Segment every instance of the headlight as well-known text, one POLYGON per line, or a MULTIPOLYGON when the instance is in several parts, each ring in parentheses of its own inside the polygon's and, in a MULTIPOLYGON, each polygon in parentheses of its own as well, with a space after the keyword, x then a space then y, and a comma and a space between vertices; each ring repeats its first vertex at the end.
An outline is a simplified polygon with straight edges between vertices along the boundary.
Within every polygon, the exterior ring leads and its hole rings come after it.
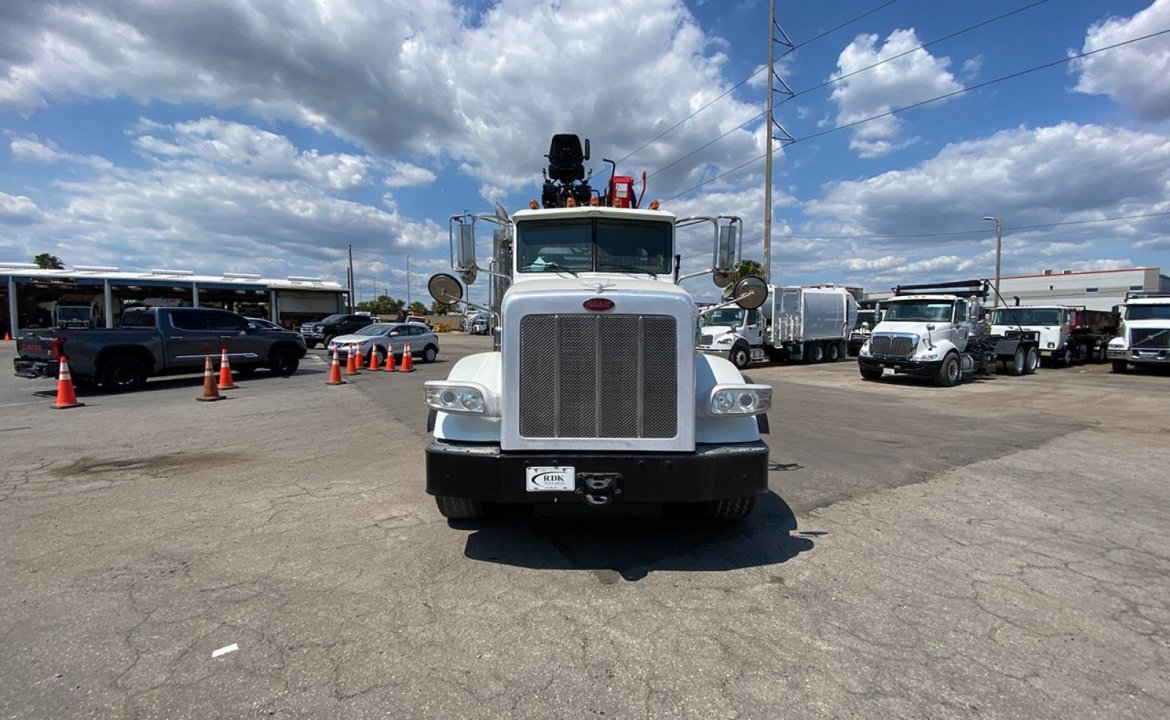
POLYGON ((870 344, 869 340, 866 340, 863 344, 859 350, 859 355, 867 357, 871 355, 870 344))
POLYGON ((454 413, 473 414, 484 416, 495 417, 499 415, 499 408, 498 398, 484 387, 476 383, 463 383, 447 381, 427 381, 425 385, 425 401, 428 406, 437 410, 454 413))
POLYGON ((730 384, 721 384, 714 387, 711 391, 707 405, 709 414, 715 416, 740 415, 753 415, 765 412, 771 407, 772 387, 767 385, 749 384, 736 385, 730 384))
POLYGON ((730 345, 733 341, 733 337, 722 337, 714 343, 717 345, 730 345))

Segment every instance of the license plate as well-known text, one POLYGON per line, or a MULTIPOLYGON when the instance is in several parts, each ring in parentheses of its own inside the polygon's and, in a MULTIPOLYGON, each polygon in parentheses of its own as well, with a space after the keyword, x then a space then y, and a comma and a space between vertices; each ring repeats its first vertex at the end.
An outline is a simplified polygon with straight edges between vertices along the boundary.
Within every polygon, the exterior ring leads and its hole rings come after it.
POLYGON ((575 468, 571 466, 534 466, 526 468, 526 486, 528 492, 567 491, 575 491, 575 468))

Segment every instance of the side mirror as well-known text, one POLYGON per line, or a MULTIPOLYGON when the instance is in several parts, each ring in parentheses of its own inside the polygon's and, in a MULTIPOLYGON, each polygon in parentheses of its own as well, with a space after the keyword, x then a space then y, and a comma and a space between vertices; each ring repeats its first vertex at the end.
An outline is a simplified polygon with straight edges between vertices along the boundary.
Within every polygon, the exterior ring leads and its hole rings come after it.
POLYGON ((440 304, 458 304, 463 297, 462 286, 457 278, 447 273, 437 273, 428 280, 428 290, 433 299, 440 304))
POLYGON ((750 310, 760 307, 767 300, 768 288, 763 279, 755 276, 750 276, 742 279, 737 283, 733 291, 733 297, 738 298, 737 303, 741 308, 750 310))
POLYGON ((456 247, 455 268, 467 284, 473 283, 477 274, 477 266, 475 252, 475 244, 474 225, 469 222, 461 222, 452 226, 452 241, 456 247), (457 238, 455 230, 456 226, 458 229, 457 238))
POLYGON ((582 160, 587 162, 590 158, 590 141, 587 137, 584 141, 583 154, 582 160))
POLYGON ((738 226, 734 222, 719 227, 716 247, 713 280, 717 287, 725 287, 730 283, 736 268, 738 240, 738 226))

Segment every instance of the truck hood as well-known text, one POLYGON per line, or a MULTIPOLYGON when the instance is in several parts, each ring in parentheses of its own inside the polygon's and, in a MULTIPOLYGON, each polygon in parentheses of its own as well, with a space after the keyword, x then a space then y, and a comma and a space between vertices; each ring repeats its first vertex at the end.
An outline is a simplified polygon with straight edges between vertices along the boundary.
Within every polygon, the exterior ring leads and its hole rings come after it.
POLYGON ((709 326, 701 326, 700 331, 701 335, 709 335, 716 339, 737 329, 730 326, 716 325, 711 325, 709 326))
POLYGON ((924 337, 927 333, 926 324, 935 324, 935 329, 931 332, 936 333, 950 329, 951 323, 931 323, 916 321, 883 321, 871 330, 871 334, 880 334, 884 333, 897 334, 912 334, 924 337))

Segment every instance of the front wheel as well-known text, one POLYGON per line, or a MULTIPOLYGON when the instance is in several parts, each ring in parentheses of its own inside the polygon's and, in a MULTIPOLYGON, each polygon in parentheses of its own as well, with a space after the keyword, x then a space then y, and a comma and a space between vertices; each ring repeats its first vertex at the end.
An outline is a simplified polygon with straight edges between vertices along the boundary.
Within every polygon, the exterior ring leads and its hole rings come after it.
POLYGON ((881 379, 884 373, 884 368, 873 368, 859 367, 860 374, 863 379, 869 381, 877 381, 881 379))
POLYGON ((750 361, 750 353, 748 348, 743 345, 738 345, 730 351, 729 360, 734 364, 736 368, 741 370, 747 367, 750 361))
POLYGON ((98 383, 106 390, 112 392, 121 392, 137 390, 141 388, 146 384, 148 373, 146 365, 136 358, 127 355, 111 357, 103 362, 97 373, 98 383))
POLYGON ((296 352, 290 348, 283 347, 274 349, 271 354, 269 360, 269 368, 272 374, 284 377, 289 376, 295 373, 299 366, 299 359, 296 352))
POLYGON ((476 519, 483 518, 486 514, 485 504, 481 501, 471 499, 442 496, 436 496, 435 499, 438 510, 443 517, 450 519, 476 519))
POLYGON ((1127 361, 1121 360, 1113 360, 1112 363, 1112 373, 1122 374, 1126 373, 1128 369, 1128 365, 1127 361))
POLYGON ((746 518, 753 511, 756 500, 755 495, 746 497, 726 498, 708 502, 705 508, 705 519, 724 522, 729 521, 740 521, 746 518))
POLYGON ((934 380, 936 385, 940 387, 952 387, 958 383, 960 378, 960 369, 958 357, 953 353, 948 353, 936 371, 934 380))

